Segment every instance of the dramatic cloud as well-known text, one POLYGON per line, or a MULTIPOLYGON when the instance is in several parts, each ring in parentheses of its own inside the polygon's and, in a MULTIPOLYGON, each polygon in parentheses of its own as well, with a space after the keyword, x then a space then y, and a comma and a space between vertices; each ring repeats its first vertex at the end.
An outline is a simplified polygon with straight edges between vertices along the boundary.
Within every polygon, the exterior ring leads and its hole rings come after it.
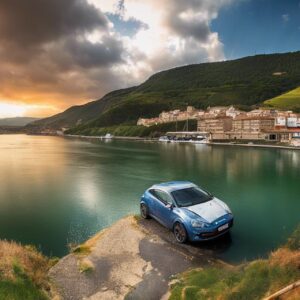
POLYGON ((0 102, 26 106, 27 110, 26 114, 52 114, 64 109, 71 105, 83 103, 92 99, 96 99, 112 89, 121 88, 141 82, 154 72, 179 65, 224 59, 222 43, 219 41, 218 34, 211 31, 210 24, 223 6, 231 4, 232 0, 166 0, 162 1, 152 0, 50 0, 0 0, 0 57, 1 61, 0 76, 0 102))
POLYGON ((222 43, 219 41, 218 34, 211 31, 210 26, 211 21, 217 17, 219 10, 223 7, 232 3, 232 0, 166 0, 162 1, 150 0, 137 1, 139 0, 111 1, 104 6, 96 0, 89 0, 94 4, 102 8, 105 13, 116 13, 120 10, 120 16, 124 22, 129 22, 133 19, 144 24, 133 36, 122 36, 121 38, 127 51, 127 69, 132 76, 137 80, 148 76, 152 73, 163 69, 186 64, 220 60, 224 59, 222 43))
POLYGON ((0 40, 6 42, 25 46, 38 44, 55 40, 66 35, 77 33, 83 33, 92 30, 97 26, 103 27, 107 27, 107 19, 98 11, 92 6, 81 0, 28 0, 24 1, 14 0, 1 0, 0 5, 0 40))
POLYGON ((42 111, 46 105, 56 107, 56 112, 78 102, 85 102, 100 95, 112 87, 118 87, 108 81, 117 79, 106 73, 112 67, 122 62, 122 54, 124 50, 121 41, 115 38, 111 32, 108 18, 99 9, 83 0, 29 0, 25 1, 11 0, 1 0, 0 5, 0 57, 1 61, 0 78, 0 100, 7 102, 8 101, 20 102, 40 105, 42 111))

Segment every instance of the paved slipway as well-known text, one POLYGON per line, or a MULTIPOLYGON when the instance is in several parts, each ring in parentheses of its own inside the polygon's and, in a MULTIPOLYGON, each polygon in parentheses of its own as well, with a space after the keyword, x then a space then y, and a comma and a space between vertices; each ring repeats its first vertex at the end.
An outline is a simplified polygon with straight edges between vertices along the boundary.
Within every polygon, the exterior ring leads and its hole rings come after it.
POLYGON ((133 217, 127 217, 101 232, 83 244, 92 250, 86 254, 70 254, 63 258, 50 270, 49 274, 53 284, 62 299, 71 300, 83 299, 96 300, 140 299, 155 300, 168 298, 168 285, 173 276, 190 268, 197 268, 213 264, 221 263, 213 258, 211 249, 205 249, 189 245, 180 245, 176 243, 171 233, 153 220, 137 220, 133 217), (90 266, 90 270, 86 272, 80 271, 85 266, 90 266))

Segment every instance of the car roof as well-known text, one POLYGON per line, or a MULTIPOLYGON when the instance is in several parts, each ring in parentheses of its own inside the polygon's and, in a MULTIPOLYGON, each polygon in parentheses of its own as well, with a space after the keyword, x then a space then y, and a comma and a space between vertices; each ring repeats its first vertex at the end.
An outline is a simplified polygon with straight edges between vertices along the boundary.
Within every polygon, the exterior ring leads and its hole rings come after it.
POLYGON ((161 183, 153 185, 150 189, 159 189, 169 193, 173 191, 186 188, 194 187, 197 186, 193 183, 188 181, 173 181, 169 182, 161 183))

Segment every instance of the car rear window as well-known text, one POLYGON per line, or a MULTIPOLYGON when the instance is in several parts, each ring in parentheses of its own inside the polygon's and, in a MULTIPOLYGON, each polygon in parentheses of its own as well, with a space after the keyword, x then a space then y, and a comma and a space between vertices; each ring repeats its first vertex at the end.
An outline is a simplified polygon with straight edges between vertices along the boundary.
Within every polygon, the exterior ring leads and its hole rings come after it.
POLYGON ((208 201, 212 199, 214 197, 213 196, 206 192, 200 189, 195 187, 190 187, 192 188, 187 188, 178 190, 171 192, 172 195, 177 204, 178 207, 185 207, 200 204, 208 201))

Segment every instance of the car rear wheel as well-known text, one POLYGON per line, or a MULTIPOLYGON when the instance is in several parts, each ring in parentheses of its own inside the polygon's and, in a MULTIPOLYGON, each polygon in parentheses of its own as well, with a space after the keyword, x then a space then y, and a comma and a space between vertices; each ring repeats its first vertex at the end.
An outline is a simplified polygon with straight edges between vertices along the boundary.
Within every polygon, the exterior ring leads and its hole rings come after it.
POLYGON ((148 208, 146 204, 142 203, 140 206, 140 213, 142 218, 144 219, 148 219, 150 218, 149 213, 149 212, 148 208))
POLYGON ((178 222, 174 225, 173 232, 175 237, 177 241, 177 242, 181 243, 185 243, 187 241, 188 237, 187 232, 183 224, 182 224, 178 222))

